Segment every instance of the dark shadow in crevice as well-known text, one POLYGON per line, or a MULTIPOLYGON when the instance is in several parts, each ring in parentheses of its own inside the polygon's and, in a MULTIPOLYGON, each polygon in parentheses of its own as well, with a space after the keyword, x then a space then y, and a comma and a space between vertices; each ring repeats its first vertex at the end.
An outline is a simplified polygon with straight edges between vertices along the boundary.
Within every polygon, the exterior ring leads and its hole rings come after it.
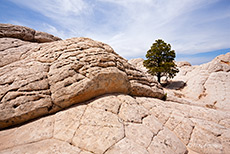
POLYGON ((163 87, 167 89, 175 90, 179 90, 183 89, 186 85, 187 84, 183 81, 169 81, 166 83, 162 84, 163 87))

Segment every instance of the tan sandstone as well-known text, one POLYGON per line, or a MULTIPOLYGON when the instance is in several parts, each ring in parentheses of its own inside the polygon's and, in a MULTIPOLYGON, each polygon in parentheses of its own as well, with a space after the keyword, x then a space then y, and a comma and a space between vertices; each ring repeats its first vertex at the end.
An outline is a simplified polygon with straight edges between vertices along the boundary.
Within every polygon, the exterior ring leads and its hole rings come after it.
MULTIPOLYGON (((23 35, 16 34, 22 38, 0 37, 0 57, 5 57, 0 59, 0 125, 3 130, 0 131, 0 154, 17 153, 37 154, 42 153, 108 154, 120 153, 125 154, 157 154, 161 153, 190 154, 202 153, 207 154, 228 154, 230 150, 230 124, 228 78, 229 80, 229 54, 219 56, 210 63, 199 66, 191 66, 184 61, 179 68, 180 72, 171 83, 186 83, 185 87, 175 88, 176 84, 163 89, 167 92, 167 101, 158 100, 165 95, 163 90, 156 80, 143 69, 142 59, 133 60, 134 64, 117 55, 109 45, 86 38, 75 38, 62 41, 56 41, 48 43, 40 43, 28 39, 23 30, 25 27, 21 27, 23 35), (197 91, 191 88, 198 88, 197 91), (23 37, 27 38, 26 42, 23 37)), ((21 28, 16 25, 16 29, 21 28)))
MULTIPOLYGON (((0 44, 7 44, 0 53, 1 60, 0 63, 0 111, 0 128, 4 128, 10 126, 22 123, 31 119, 52 113, 77 103, 83 102, 104 94, 115 93, 120 93, 129 94, 135 96, 145 96, 162 98, 164 93, 159 84, 154 80, 149 78, 127 62, 126 60, 115 53, 111 47, 103 43, 92 40, 88 38, 75 38, 62 41, 56 41, 48 43, 33 43, 34 40, 27 39, 27 33, 34 33, 34 31, 28 28, 19 26, 7 25, 1 24, 2 38, 0 38, 0 44), (7 37, 15 37, 13 38, 5 38, 7 37)), ((45 39, 50 35, 41 33, 40 39, 45 39)), ((37 36, 35 32, 35 38, 37 36)), ((43 42, 45 41, 36 41, 43 42)))
POLYGON ((220 111, 202 107, 177 103, 168 101, 162 101, 158 99, 142 97, 131 97, 127 95, 120 94, 112 95, 105 95, 82 104, 78 104, 68 109, 59 112, 51 116, 44 117, 40 119, 22 126, 6 130, 0 131, 0 153, 12 153, 18 151, 30 151, 36 150, 40 151, 38 147, 43 144, 51 141, 58 145, 64 146, 63 149, 58 149, 53 144, 46 150, 45 146, 44 151, 66 150, 71 152, 73 150, 77 153, 81 152, 98 153, 131 153, 135 152, 142 153, 187 153, 187 151, 195 153, 228 153, 230 145, 229 141, 230 123, 224 123, 220 121, 230 118, 230 114, 224 111, 220 111), (142 117, 140 121, 128 121, 133 118, 132 114, 128 114, 125 119, 121 117, 126 111, 119 107, 115 107, 109 103, 120 106, 128 104, 133 105, 135 104, 149 111, 145 116, 139 110, 139 108, 132 108, 137 117, 142 117))

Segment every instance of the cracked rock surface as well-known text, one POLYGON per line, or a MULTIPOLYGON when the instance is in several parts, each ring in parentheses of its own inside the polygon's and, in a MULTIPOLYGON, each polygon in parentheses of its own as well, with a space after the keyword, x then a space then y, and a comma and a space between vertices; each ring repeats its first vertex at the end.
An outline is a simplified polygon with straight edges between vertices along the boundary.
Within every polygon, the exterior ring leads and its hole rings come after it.
MULTIPOLYGON (((187 104, 192 104, 209 108, 230 111, 230 88, 229 90, 230 84, 230 53, 226 53, 225 55, 221 55, 212 60, 211 62, 197 66, 191 66, 191 64, 187 62, 176 62, 179 69, 179 73, 169 82, 171 82, 164 90, 167 94, 169 100, 176 102, 187 104)), ((143 59, 139 58, 135 59, 129 60, 129 63, 133 64, 137 68, 145 73, 147 71, 143 64, 143 59)))
MULTIPOLYGON (((0 153, 14 153, 14 152, 26 150, 30 151, 31 147, 36 154, 40 150, 39 145, 43 144, 47 144, 48 147, 51 142, 53 142, 58 146, 64 146, 66 149, 57 148, 53 145, 46 149, 49 151, 54 151, 56 152, 61 151, 80 153, 84 151, 91 153, 130 153, 134 152, 141 153, 157 153, 161 152, 186 153, 187 149, 183 142, 179 140, 179 138, 163 124, 161 124, 159 120, 144 107, 140 101, 128 95, 119 94, 115 95, 113 94, 104 96, 79 105, 76 105, 64 111, 61 111, 51 116, 45 117, 17 128, 1 131, 0 136, 2 142, 0 142, 0 153), (122 107, 132 106, 130 112, 128 112, 122 107), (134 113, 137 117, 132 117, 134 113), (29 129, 31 133, 27 133, 29 129)), ((160 100, 153 100, 154 102, 158 102, 160 100)))
POLYGON ((84 102, 100 95, 112 93, 119 93, 128 94, 134 96, 144 96, 160 98, 164 96, 163 88, 153 79, 149 78, 130 64, 126 60, 115 53, 111 47, 103 43, 87 38, 74 38, 65 40, 55 41, 47 43, 34 43, 33 40, 25 39, 29 32, 35 31, 25 27, 1 24, 0 27, 1 36, 0 41, 0 123, 0 129, 15 125, 45 115, 56 112, 77 103, 84 102))
POLYGON ((165 102, 151 98, 137 97, 136 100, 141 104, 149 111, 151 115, 155 116, 161 124, 173 132, 180 140, 185 145, 190 149, 198 153, 227 153, 229 152, 230 144, 230 139, 228 134, 230 130, 230 123, 229 119, 230 117, 230 113, 226 111, 217 110, 189 104, 182 104, 177 102, 165 101, 165 102))
POLYGON ((179 67, 180 71, 177 75, 173 80, 174 82, 177 81, 181 81, 187 84, 186 85, 185 87, 179 91, 174 91, 174 96, 176 94, 175 93, 182 94, 181 97, 182 98, 189 100, 197 105, 215 109, 224 110, 229 111, 230 109, 230 88, 229 90, 230 84, 230 53, 226 53, 228 54, 218 56, 210 62, 199 66, 185 66, 179 67))
POLYGON ((113 51, 111 47, 103 43, 86 38, 76 38, 43 43, 27 39, 31 37, 28 33, 33 30, 29 29, 13 30, 21 27, 16 26, 5 32, 7 28, 2 30, 0 25, 0 128, 0 154, 17 153, 34 154, 38 153, 103 154, 182 154, 229 154, 230 148, 230 126, 229 99, 229 54, 219 56, 210 63, 199 66, 191 66, 186 62, 181 62, 179 66, 181 72, 177 75, 172 89, 164 89, 169 94, 166 101, 159 100, 164 96, 163 89, 159 86, 155 79, 147 73, 145 73, 140 59, 131 61, 133 65, 113 51), (177 85, 186 87, 180 88, 174 88, 177 85), (192 88, 198 88, 197 92, 192 88))
POLYGON ((77 104, 65 110, 49 116, 45 117, 39 119, 16 128, 4 130, 0 132, 0 153, 23 153, 27 152, 32 153, 38 153, 42 151, 47 153, 51 152, 62 153, 93 153, 98 154, 107 153, 144 153, 148 154, 171 153, 182 154, 190 152, 197 153, 228 153, 230 146, 230 120, 230 114, 224 111, 218 111, 213 109, 167 101, 162 101, 158 99, 143 97, 134 97, 123 94, 111 94, 102 96, 81 104, 77 104), (130 107, 128 111, 124 108, 130 107))

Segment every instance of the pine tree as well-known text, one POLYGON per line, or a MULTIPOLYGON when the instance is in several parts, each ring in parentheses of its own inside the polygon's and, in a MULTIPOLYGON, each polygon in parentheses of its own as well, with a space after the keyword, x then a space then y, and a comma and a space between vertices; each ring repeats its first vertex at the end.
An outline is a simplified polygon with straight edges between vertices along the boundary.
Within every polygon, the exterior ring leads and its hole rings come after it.
POLYGON ((163 40, 159 39, 155 41, 155 42, 147 52, 146 56, 147 60, 144 60, 143 65, 148 69, 148 73, 149 73, 152 75, 157 76, 158 82, 161 83, 161 77, 166 76, 166 79, 171 78, 173 78, 179 71, 176 67, 176 63, 175 65, 174 61, 176 55, 174 50, 171 50, 171 45, 164 42, 163 40))

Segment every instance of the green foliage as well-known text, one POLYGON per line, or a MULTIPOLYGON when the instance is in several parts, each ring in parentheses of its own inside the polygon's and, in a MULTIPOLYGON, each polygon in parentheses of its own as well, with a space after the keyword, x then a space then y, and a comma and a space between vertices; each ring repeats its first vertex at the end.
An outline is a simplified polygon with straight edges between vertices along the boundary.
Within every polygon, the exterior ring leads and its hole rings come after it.
POLYGON ((162 99, 164 101, 168 100, 167 99, 167 93, 165 93, 162 99))
POLYGON ((147 52, 146 56, 147 60, 144 61, 143 64, 148 70, 148 72, 152 75, 157 76, 159 84, 160 82, 161 77, 166 76, 166 80, 168 78, 173 78, 179 71, 176 67, 176 63, 175 65, 174 60, 176 55, 174 50, 171 50, 171 45, 164 42, 163 40, 159 39, 155 41, 155 42, 147 52))

